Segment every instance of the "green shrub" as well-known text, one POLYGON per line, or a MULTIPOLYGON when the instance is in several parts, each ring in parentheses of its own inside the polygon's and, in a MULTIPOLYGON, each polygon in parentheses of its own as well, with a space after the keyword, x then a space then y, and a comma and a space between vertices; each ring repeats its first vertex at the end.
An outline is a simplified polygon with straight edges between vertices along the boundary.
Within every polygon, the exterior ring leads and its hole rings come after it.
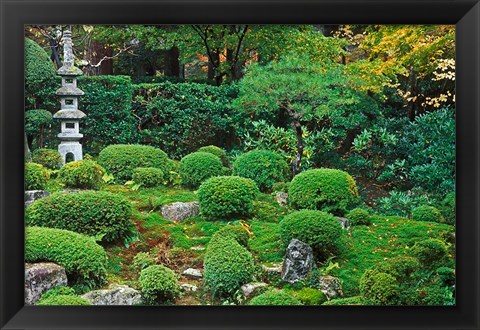
POLYGON ((289 188, 290 182, 277 182, 272 185, 272 191, 275 192, 283 192, 287 193, 289 188))
POLYGON ((367 300, 367 304, 380 305, 393 305, 397 303, 399 291, 399 286, 396 279, 391 275, 386 273, 378 272, 374 270, 367 270, 360 280, 360 291, 365 299, 367 300))
POLYGON ((327 300, 327 298, 323 292, 317 289, 311 288, 303 288, 297 291, 293 291, 292 294, 299 300, 300 300, 303 305, 320 305, 327 300))
POLYGON ((64 267, 70 284, 82 284, 93 289, 106 283, 106 268, 107 256, 103 248, 95 242, 93 238, 80 234, 66 230, 38 227, 27 227, 25 238, 25 261, 30 262, 49 261, 54 262, 64 267))
POLYGON ((158 168, 164 172, 162 173, 167 173, 170 164, 167 155, 161 150, 151 146, 141 145, 124 145, 111 145, 102 150, 99 155, 98 163, 105 168, 107 172, 113 175, 117 181, 122 183, 131 179, 135 168, 142 167, 153 167, 158 168))
POLYGON ((25 190, 41 190, 45 189, 48 179, 49 181, 49 176, 48 172, 42 165, 30 162, 25 164, 25 179, 24 186, 25 190))
POLYGON ((183 186, 195 189, 199 187, 202 182, 212 177, 222 175, 222 164, 220 159, 216 156, 210 153, 204 152, 195 152, 186 156, 181 159, 179 173, 181 177, 183 186))
POLYGON ((296 209, 312 209, 321 210, 332 213, 336 215, 343 215, 347 209, 358 201, 358 193, 355 181, 349 174, 340 170, 321 168, 303 172, 295 176, 290 185, 288 193, 289 195, 289 202, 292 207, 296 209))
POLYGON ((106 242, 113 241, 127 237, 131 230, 133 225, 131 220, 132 208, 130 201, 119 195, 107 192, 84 191, 77 193, 65 193, 59 192, 38 200, 33 203, 27 208, 26 215, 26 221, 27 225, 31 225, 69 230, 96 237, 101 239, 106 242))
POLYGON ((49 169, 55 170, 59 169, 63 165, 63 161, 60 154, 57 150, 42 148, 41 149, 37 149, 32 152, 32 162, 39 164, 49 169))
POLYGON ((133 261, 132 265, 135 270, 140 271, 150 266, 155 265, 157 261, 156 261, 155 257, 154 257, 147 252, 138 252, 133 259, 133 261))
POLYGON ((435 306, 455 305, 455 299, 451 290, 447 287, 438 285, 432 285, 424 287, 419 290, 421 293, 422 299, 421 303, 424 305, 435 306))
POLYGON ((360 296, 355 296, 353 297, 332 299, 322 304, 323 305, 336 306, 355 305, 363 305, 364 303, 363 298, 360 296))
POLYGON ((416 221, 438 222, 442 223, 444 220, 439 210, 433 206, 423 205, 413 209, 412 215, 412 219, 416 221))
POLYGON ((352 210, 346 215, 346 217, 349 221, 350 225, 354 226, 359 225, 370 225, 371 219, 371 218, 370 214, 365 210, 360 208, 356 208, 352 210))
POLYGON ((165 180, 165 176, 163 171, 159 168, 147 167, 149 168, 142 167, 138 167, 133 172, 132 179, 136 184, 140 184, 145 187, 154 187, 162 185, 165 180))
POLYGON ((33 148, 33 140, 36 139, 36 143, 38 148, 42 148, 44 143, 43 140, 46 132, 51 124, 53 120, 53 116, 49 111, 41 109, 36 109, 32 110, 25 111, 25 131, 28 141, 33 148))
POLYGON ((217 239, 221 239, 223 238, 228 239, 232 239, 236 241, 241 245, 243 246, 247 246, 249 238, 250 238, 249 234, 246 229, 241 226, 235 225, 227 225, 219 229, 212 237, 213 242, 217 239))
POLYGON ((399 283, 404 283, 408 281, 413 273, 420 269, 420 265, 417 259, 415 258, 404 256, 399 256, 397 257, 391 258, 386 261, 377 264, 373 269, 378 272, 386 273, 396 278, 399 283))
POLYGON ((267 192, 271 190, 274 183, 281 181, 286 181, 289 177, 289 169, 288 165, 281 155, 271 151, 265 150, 254 150, 238 156, 233 165, 233 174, 239 176, 254 180, 259 188, 263 192, 267 192))
POLYGON ((177 296, 179 292, 177 276, 172 270, 162 265, 152 265, 142 270, 138 281, 145 301, 149 304, 155 304, 173 301, 177 296))
POLYGON ((80 160, 67 163, 62 167, 58 173, 58 180, 62 183, 68 188, 91 189, 99 189, 102 183, 102 178, 105 173, 105 169, 92 160, 80 160))
POLYGON ((444 286, 453 286, 455 283, 456 279, 455 274, 455 270, 451 268, 445 267, 439 267, 436 271, 440 284, 444 286))
POLYGON ((450 193, 446 195, 446 196, 442 201, 439 206, 439 209, 446 223, 451 225, 455 225, 456 219, 455 209, 456 209, 455 197, 455 193, 450 193))
POLYGON ((424 267, 430 268, 436 266, 440 266, 448 257, 448 253, 447 248, 444 242, 438 239, 431 238, 423 241, 416 242, 410 251, 413 257, 417 258, 424 267))
POLYGON ((42 299, 37 302, 36 305, 40 306, 55 305, 70 305, 74 306, 83 305, 91 305, 91 303, 87 300, 78 296, 70 295, 59 295, 55 296, 52 296, 48 298, 42 299))
POLYGON ((249 303, 249 305, 255 305, 259 306, 270 305, 303 305, 298 299, 291 295, 283 291, 279 290, 271 290, 257 296, 252 299, 249 303))
POLYGON ((64 286, 56 286, 43 293, 40 298, 36 303, 37 305, 42 303, 44 300, 59 296, 76 296, 76 293, 74 289, 70 287, 64 286))
POLYGON ((404 192, 405 191, 391 191, 389 197, 383 197, 376 200, 376 203, 378 206, 377 212, 382 215, 391 216, 399 216, 407 218, 411 216, 412 210, 416 207, 428 203, 428 197, 422 192, 416 191, 412 189, 412 190, 404 192))
POLYGON ((209 145, 211 146, 205 146, 198 149, 198 152, 205 152, 210 153, 218 157, 221 161, 223 165, 223 166, 227 167, 228 166, 228 162, 226 154, 224 150, 223 149, 213 145, 209 145))
POLYGON ((325 259, 338 252, 342 243, 342 229, 340 224, 333 215, 322 211, 310 210, 300 210, 292 213, 284 217, 280 224, 280 237, 286 246, 290 241, 295 238, 311 246, 317 257, 321 259, 325 259))
POLYGON ((258 189, 254 181, 249 179, 233 176, 219 176, 208 179, 200 187, 197 193, 202 214, 207 218, 216 219, 227 219, 236 218, 244 216, 249 217, 253 211, 253 203, 258 193, 258 189))

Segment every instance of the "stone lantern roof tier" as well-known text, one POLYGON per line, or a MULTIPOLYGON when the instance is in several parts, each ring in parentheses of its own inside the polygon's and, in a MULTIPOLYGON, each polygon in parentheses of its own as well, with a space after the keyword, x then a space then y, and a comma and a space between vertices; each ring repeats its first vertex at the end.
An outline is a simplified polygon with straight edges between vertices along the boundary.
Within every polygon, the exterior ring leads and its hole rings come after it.
POLYGON ((64 109, 57 112, 53 115, 53 118, 58 119, 81 119, 85 117, 86 115, 85 113, 77 109, 64 109))
POLYGON ((77 141, 82 138, 83 138, 83 134, 79 133, 67 133, 63 132, 65 133, 59 133, 57 136, 60 140, 65 141, 77 141))
POLYGON ((83 72, 78 68, 74 66, 69 65, 65 65, 63 66, 57 70, 57 74, 63 76, 78 76, 83 75, 83 72))
POLYGON ((70 85, 64 85, 56 91, 56 95, 63 96, 80 96, 84 95, 84 92, 80 89, 74 86, 70 85))

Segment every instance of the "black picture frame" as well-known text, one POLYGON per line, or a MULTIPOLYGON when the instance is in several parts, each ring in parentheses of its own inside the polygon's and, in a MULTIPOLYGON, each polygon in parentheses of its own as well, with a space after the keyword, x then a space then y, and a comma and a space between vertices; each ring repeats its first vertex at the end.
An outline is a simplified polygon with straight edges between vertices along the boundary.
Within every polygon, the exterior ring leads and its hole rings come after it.
POLYGON ((321 1, 267 0, 236 0, 232 1, 210 0, 92 0, 24 0, 0 0, 1 45, 0 176, 1 215, 0 230, 1 240, 0 289, 0 329, 265 329, 479 329, 479 267, 480 263, 479 244, 479 192, 480 28, 480 5, 478 0, 416 0, 412 1, 362 0, 321 1), (453 307, 383 307, 349 306, 298 307, 231 307, 209 306, 133 307, 47 307, 23 306, 24 205, 23 176, 24 163, 23 136, 23 101, 24 79, 23 74, 24 24, 174 24, 207 23, 293 24, 302 23, 347 24, 456 24, 456 58, 457 152, 457 305, 453 307))

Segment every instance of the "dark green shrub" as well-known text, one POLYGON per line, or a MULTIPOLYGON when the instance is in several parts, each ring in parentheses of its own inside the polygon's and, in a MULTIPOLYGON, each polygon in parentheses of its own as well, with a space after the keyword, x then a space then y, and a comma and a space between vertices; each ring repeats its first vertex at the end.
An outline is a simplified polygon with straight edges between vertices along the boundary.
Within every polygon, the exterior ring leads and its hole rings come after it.
POLYGON ((456 283, 455 271, 454 269, 446 267, 439 267, 436 271, 440 283, 444 286, 452 286, 456 283))
POLYGON ((365 299, 367 300, 367 304, 380 305, 393 305, 397 303, 399 291, 399 286, 397 280, 391 275, 386 273, 378 272, 374 270, 367 270, 360 280, 360 291, 365 299))
POLYGON ((446 196, 442 201, 438 207, 441 212, 441 213, 444 218, 446 223, 451 225, 455 225, 456 219, 455 209, 456 209, 455 197, 455 193, 450 193, 446 195, 446 196))
POLYGON ((58 180, 62 183, 68 188, 91 189, 99 189, 102 183, 102 178, 105 173, 105 169, 94 161, 92 160, 80 160, 67 163, 62 167, 58 173, 58 180))
POLYGON ((420 269, 420 265, 417 259, 410 257, 403 256, 399 256, 387 260, 387 261, 379 263, 373 268, 375 271, 389 274, 393 276, 401 283, 408 281, 413 273, 420 269))
POLYGON ((255 305, 259 306, 270 305, 303 305, 298 299, 291 295, 283 291, 279 290, 271 290, 257 296, 252 299, 249 303, 249 305, 255 305))
POLYGON ((91 305, 91 303, 87 300, 81 297, 72 295, 55 295, 57 296, 52 296, 48 298, 42 299, 37 302, 36 305, 40 306, 63 305, 70 305, 74 306, 83 305, 91 305))
POLYGON ((106 283, 106 268, 107 256, 103 248, 95 242, 93 238, 67 230, 38 227, 27 227, 25 238, 25 261, 30 262, 49 261, 54 262, 64 267, 70 284, 82 284, 91 288, 99 287, 106 283))
POLYGON ((300 300, 303 305, 320 305, 325 302, 327 298, 323 292, 317 289, 311 288, 303 288, 297 291, 293 291, 292 294, 299 300, 300 300))
POLYGON ((144 145, 111 145, 102 150, 99 155, 98 163, 105 168, 107 172, 113 175, 117 181, 122 183, 131 179, 135 168, 142 167, 152 167, 159 168, 164 173, 168 173, 169 163, 167 155, 160 149, 144 145))
POLYGON ((287 181, 289 178, 289 169, 288 165, 281 155, 271 151, 265 150, 254 150, 239 156, 235 161, 233 165, 233 174, 239 176, 254 180, 259 188, 263 192, 267 192, 271 190, 274 183, 281 181, 287 181))
POLYGON ((220 176, 211 178, 204 182, 199 188, 197 193, 202 214, 207 218, 216 219, 228 219, 242 217, 248 217, 253 211, 253 203, 258 193, 258 189, 254 181, 249 179, 233 176, 220 176))
POLYGON ((63 162, 62 158, 60 154, 57 150, 42 148, 41 149, 37 149, 32 152, 32 162, 40 164, 49 169, 56 170, 61 168, 63 162))
POLYGON ((212 236, 212 240, 221 239, 221 238, 232 239, 236 241, 241 245, 243 246, 247 246, 249 238, 250 238, 249 233, 242 226, 234 225, 226 225, 219 230, 212 236))
POLYGON ((212 177, 222 175, 222 164, 220 159, 216 156, 210 153, 204 152, 195 152, 186 156, 181 159, 179 173, 181 177, 183 186, 195 189, 199 187, 202 182, 212 177))
POLYGON ((36 144, 38 148, 42 148, 44 143, 43 139, 47 129, 53 121, 53 116, 49 111, 41 109, 33 109, 25 112, 25 132, 27 136, 29 144, 33 146, 33 140, 36 139, 36 144))
POLYGON ((121 196, 107 192, 84 191, 77 193, 55 193, 47 197, 37 200, 27 208, 26 215, 26 221, 27 225, 31 225, 69 230, 92 236, 99 238, 106 242, 125 238, 130 234, 133 225, 131 220, 132 208, 130 201, 121 196))
POLYGON ((132 264, 133 268, 139 271, 143 270, 143 269, 156 264, 157 261, 156 261, 155 257, 154 257, 147 252, 138 252, 133 259, 133 263, 132 264))
POLYGON ((172 270, 162 265, 152 265, 142 270, 138 281, 145 301, 149 304, 155 304, 173 301, 177 296, 179 292, 177 276, 172 270))
POLYGON ((223 165, 224 166, 228 166, 228 162, 227 157, 225 152, 222 148, 212 145, 208 146, 205 146, 198 149, 199 152, 205 152, 210 153, 218 157, 221 161, 223 165))
POLYGON ((49 180, 49 176, 48 172, 42 165, 30 162, 25 164, 25 190, 44 190, 48 180, 49 180))
POLYGON ((433 267, 437 265, 440 266, 448 257, 448 253, 447 248, 444 242, 438 239, 425 239, 427 240, 417 242, 410 251, 413 257, 417 258, 423 266, 429 268, 433 267))
POLYGON ((356 208, 352 210, 346 215, 346 217, 349 221, 350 225, 370 225, 371 219, 371 217, 367 210, 356 208))
POLYGON ((455 305, 455 299, 452 291, 447 287, 443 286, 438 285, 431 285, 420 289, 421 294, 422 298, 421 304, 426 305, 432 306, 436 306, 455 305))
POLYGON ((438 222, 444 222, 444 220, 439 210, 433 206, 423 205, 413 209, 412 215, 412 219, 416 221, 438 222))
POLYGON ((363 305, 364 303, 363 298, 360 296, 355 296, 353 297, 332 299, 322 304, 323 305, 336 306, 355 305, 363 305))
POLYGON ((140 184, 145 187, 154 187, 162 185, 165 180, 165 176, 162 170, 158 168, 148 167, 149 168, 142 167, 138 167, 133 172, 132 179, 136 184, 140 184))
POLYGON ((332 213, 336 215, 343 215, 349 207, 358 202, 358 193, 355 181, 348 173, 340 170, 324 168, 320 168, 303 172, 295 176, 290 185, 288 193, 289 195, 289 202, 292 207, 296 209, 312 209, 321 210, 332 213))
POLYGON ((331 255, 337 253, 342 243, 342 229, 340 224, 333 215, 322 211, 312 210, 300 210, 292 213, 284 217, 280 224, 280 237, 286 246, 290 241, 295 238, 311 246, 317 257, 321 259, 325 259, 331 255))

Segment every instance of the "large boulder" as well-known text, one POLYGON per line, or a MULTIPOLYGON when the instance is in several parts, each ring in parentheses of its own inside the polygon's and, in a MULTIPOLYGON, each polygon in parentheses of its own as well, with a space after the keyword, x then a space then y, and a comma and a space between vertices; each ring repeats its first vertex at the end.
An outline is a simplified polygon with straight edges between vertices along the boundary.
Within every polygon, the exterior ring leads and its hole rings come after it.
POLYGON ((307 244, 301 241, 296 239, 292 239, 287 247, 285 259, 283 264, 281 277, 281 279, 290 283, 293 283, 306 277, 312 269, 313 263, 314 258, 312 248, 307 244))
POLYGON ((26 207, 33 203, 35 200, 43 198, 49 196, 49 192, 44 190, 27 190, 26 192, 25 190, 24 197, 25 207, 26 207))
POLYGON ((26 263, 25 266, 25 305, 32 305, 37 301, 38 301, 43 293, 52 288, 58 286, 63 286, 67 285, 67 278, 65 268, 54 263, 36 263, 32 264, 26 263))
POLYGON ((141 294, 139 291, 129 287, 125 285, 113 284, 106 289, 91 291, 81 296, 83 298, 89 301, 93 305, 138 305, 142 303, 142 299, 141 294))
POLYGON ((341 281, 339 278, 331 276, 321 276, 319 279, 320 292, 321 290, 328 298, 329 299, 339 298, 344 295, 343 294, 342 288, 341 281))
POLYGON ((198 202, 189 202, 185 203, 181 202, 174 202, 176 203, 169 204, 162 207, 161 211, 162 217, 169 220, 176 221, 181 221, 185 219, 193 217, 198 215, 200 210, 198 202))

